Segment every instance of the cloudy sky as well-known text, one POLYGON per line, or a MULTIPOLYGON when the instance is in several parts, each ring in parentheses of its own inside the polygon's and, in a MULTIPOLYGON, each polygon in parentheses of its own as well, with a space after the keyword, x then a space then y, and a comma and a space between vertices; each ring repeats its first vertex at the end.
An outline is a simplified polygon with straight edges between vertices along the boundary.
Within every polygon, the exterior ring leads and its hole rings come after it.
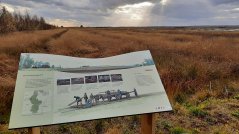
POLYGON ((239 0, 147 0, 78 0, 2 0, 1 4, 7 7, 10 12, 19 12, 23 13, 27 10, 29 12, 34 15, 43 16, 49 23, 58 25, 59 26, 78 26, 82 25, 87 26, 178 26, 201 25, 239 25, 239 0))

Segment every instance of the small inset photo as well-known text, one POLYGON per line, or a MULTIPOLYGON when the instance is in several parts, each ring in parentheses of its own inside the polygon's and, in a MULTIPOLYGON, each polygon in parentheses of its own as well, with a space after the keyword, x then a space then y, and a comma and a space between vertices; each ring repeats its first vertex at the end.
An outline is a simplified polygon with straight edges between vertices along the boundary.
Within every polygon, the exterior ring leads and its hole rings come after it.
POLYGON ((110 75, 98 75, 99 82, 110 82, 110 75))
POLYGON ((95 76, 85 76, 85 83, 97 83, 97 75, 93 75, 95 76))
POLYGON ((57 85, 70 85, 70 79, 58 79, 57 81, 57 85))
POLYGON ((71 78, 71 82, 72 86, 74 84, 84 84, 84 78, 82 77, 80 78, 71 78))
POLYGON ((111 74, 111 78, 112 82, 121 81, 123 81, 122 76, 122 74, 111 74))

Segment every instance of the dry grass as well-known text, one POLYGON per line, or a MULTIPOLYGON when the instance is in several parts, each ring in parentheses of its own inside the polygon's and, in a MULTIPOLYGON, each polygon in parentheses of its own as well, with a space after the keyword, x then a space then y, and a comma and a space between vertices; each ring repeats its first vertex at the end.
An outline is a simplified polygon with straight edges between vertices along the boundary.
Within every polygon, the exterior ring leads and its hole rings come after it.
POLYGON ((62 31, 62 29, 56 29, 54 30, 42 30, 36 31, 20 32, 16 32, 5 35, 0 36, 1 45, 1 49, 5 47, 10 47, 23 46, 28 45, 32 43, 37 42, 40 40, 42 40, 48 38, 53 35, 59 32, 60 31, 62 31))
MULTIPOLYGON (((171 102, 175 108, 174 113, 162 113, 160 119, 158 126, 158 132, 168 133, 182 131, 195 133, 199 132, 216 132, 225 129, 230 131, 237 130, 235 126, 239 123, 238 119, 231 114, 236 110, 227 105, 236 105, 235 96, 238 96, 239 84, 239 32, 216 32, 200 30, 168 29, 144 28, 84 28, 82 29, 72 28, 68 30, 62 29, 43 31, 15 33, 0 37, 0 81, 1 93, 4 100, 0 102, 0 113, 5 115, 10 112, 10 107, 5 107, 11 103, 12 97, 17 70, 19 55, 22 52, 36 52, 58 54, 81 57, 104 57, 141 50, 149 49, 152 54, 166 90, 171 102), (225 120, 220 120, 220 113, 215 112, 220 110, 225 120), (230 93, 225 95, 225 85, 230 93), (213 88, 209 91, 209 84, 210 80, 213 88), (226 119, 234 121, 232 122, 225 122, 226 119), (215 122, 215 120, 220 122, 219 126, 215 122), (211 104, 204 104, 209 101, 211 104), (221 110, 220 107, 226 107, 221 110), (220 101, 220 103, 215 102, 220 101)), ((117 119, 94 121, 90 122, 94 128, 89 127, 83 124, 73 131, 92 132, 96 132, 98 127, 103 127, 98 131, 111 133, 138 133, 138 119, 134 117, 117 118, 117 119), (136 127, 131 125, 136 123, 136 127)), ((74 127, 66 125, 55 128, 57 132, 72 132, 74 127)), ((44 127, 46 132, 55 127, 44 127)))
POLYGON ((61 54, 74 56, 81 57, 79 56, 84 56, 87 54, 92 54, 99 51, 99 48, 95 46, 98 46, 90 43, 91 39, 90 35, 79 32, 76 30, 70 30, 70 31, 64 34, 61 38, 53 40, 49 42, 50 52, 57 54, 61 54))

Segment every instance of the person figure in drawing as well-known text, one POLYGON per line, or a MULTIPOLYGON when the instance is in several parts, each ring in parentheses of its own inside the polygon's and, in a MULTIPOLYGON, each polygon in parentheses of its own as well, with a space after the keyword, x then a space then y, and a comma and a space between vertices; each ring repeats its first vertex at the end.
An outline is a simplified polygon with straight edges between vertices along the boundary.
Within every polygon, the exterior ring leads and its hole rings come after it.
POLYGON ((87 103, 88 97, 86 93, 85 92, 84 97, 85 103, 87 103))
POLYGON ((78 96, 74 96, 75 100, 76 98, 77 106, 79 106, 79 101, 81 106, 82 104, 82 98, 81 98, 78 96))
POLYGON ((91 99, 93 104, 95 103, 94 97, 92 93, 91 92, 90 99, 91 99))

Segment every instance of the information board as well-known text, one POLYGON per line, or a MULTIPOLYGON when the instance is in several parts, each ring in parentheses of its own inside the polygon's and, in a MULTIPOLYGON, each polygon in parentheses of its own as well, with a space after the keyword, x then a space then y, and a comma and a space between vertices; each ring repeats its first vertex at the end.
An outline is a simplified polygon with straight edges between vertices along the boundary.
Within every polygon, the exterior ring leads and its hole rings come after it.
POLYGON ((151 55, 150 51, 146 50, 104 58, 81 58, 57 55, 30 53, 22 53, 20 60, 14 96, 9 127, 10 129, 55 124, 106 118, 129 115, 167 111, 172 110, 172 109, 151 55))

